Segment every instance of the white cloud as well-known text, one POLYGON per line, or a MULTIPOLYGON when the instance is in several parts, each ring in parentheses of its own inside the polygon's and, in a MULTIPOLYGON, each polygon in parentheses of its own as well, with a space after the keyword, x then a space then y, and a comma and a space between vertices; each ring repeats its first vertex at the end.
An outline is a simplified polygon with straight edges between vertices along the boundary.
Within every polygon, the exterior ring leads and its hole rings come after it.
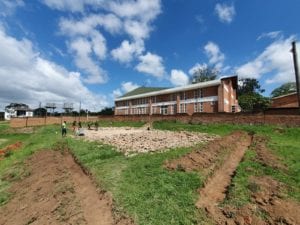
POLYGON ((260 40, 264 38, 276 39, 281 36, 282 36, 282 31, 272 31, 274 32, 263 33, 256 39, 259 40, 260 40))
POLYGON ((132 82, 122 82, 121 84, 121 88, 119 88, 113 91, 113 97, 116 98, 121 96, 126 93, 131 91, 139 87, 139 85, 132 82))
POLYGON ((107 31, 113 34, 121 32, 122 28, 122 23, 120 19, 116 16, 110 13, 105 15, 103 14, 91 14, 85 17, 84 17, 80 20, 70 19, 64 18, 60 19, 59 24, 60 32, 65 35, 71 36, 82 35, 88 35, 92 33, 96 30, 98 26, 102 27, 107 31))
POLYGON ((187 76, 183 71, 179 70, 175 70, 175 69, 171 71, 170 81, 173 85, 178 86, 182 86, 188 84, 189 80, 188 74, 187 76))
POLYGON ((76 2, 72 9, 70 5, 72 1, 62 0, 64 1, 48 0, 44 0, 49 7, 61 10, 67 10, 69 6, 71 11, 84 11, 87 6, 105 9, 101 14, 83 14, 82 18, 78 19, 68 19, 64 18, 59 21, 60 34, 66 35, 70 38, 69 47, 75 53, 75 60, 76 66, 88 73, 90 77, 104 79, 89 79, 88 82, 95 82, 102 83, 106 81, 105 74, 99 64, 93 59, 93 55, 97 55, 100 60, 105 60, 106 42, 99 29, 103 29, 115 36, 117 34, 122 35, 127 34, 130 40, 122 40, 120 46, 110 51, 113 59, 121 63, 127 64, 136 59, 140 59, 140 63, 135 67, 138 71, 150 74, 160 78, 164 72, 164 68, 162 64, 162 60, 159 56, 148 54, 143 56, 145 49, 145 39, 149 37, 150 33, 153 29, 151 23, 161 11, 161 0, 155 0, 150 1, 146 0, 133 0, 119 1, 115 0, 109 1, 83 0, 76 2), (84 53, 82 49, 83 39, 87 49, 84 53), (79 44, 77 40, 81 40, 79 44))
POLYGON ((3 49, 0 52, 0 75, 2 82, 0 82, 0 103, 3 105, 8 104, 11 102, 20 102, 32 105, 37 106, 39 101, 43 103, 50 102, 57 102, 55 103, 71 102, 75 103, 82 100, 82 107, 97 110, 109 105, 105 96, 97 95, 89 91, 82 83, 80 73, 68 71, 65 68, 43 58, 35 51, 31 42, 26 39, 18 40, 13 37, 7 35, 4 29, 0 27, 0 49, 3 49))
POLYGON ((146 73, 159 78, 163 77, 163 76, 165 73, 165 69, 163 65, 163 60, 160 56, 147 52, 147 54, 139 57, 140 63, 136 66, 136 70, 142 73, 146 73))
POLYGON ((134 57, 135 57, 141 54, 144 50, 144 43, 142 42, 135 42, 131 43, 127 40, 124 40, 119 48, 113 49, 111 52, 112 55, 114 59, 122 63, 128 63, 132 61, 134 57))
POLYGON ((161 1, 159 0, 127 0, 125 1, 110 1, 109 4, 109 9, 117 15, 121 17, 130 18, 137 18, 140 20, 148 22, 149 21, 153 20, 161 11, 161 1))
POLYGON ((24 1, 22 0, 1 0, 0 3, 0 15, 5 17, 6 16, 7 16, 13 13, 17 7, 21 7, 25 5, 24 1))
POLYGON ((235 12, 235 8, 233 4, 231 5, 217 3, 215 7, 215 11, 218 16, 220 21, 224 23, 228 23, 228 24, 232 22, 234 17, 236 13, 235 12))
POLYGON ((126 20, 124 23, 124 28, 125 32, 129 35, 135 40, 142 40, 146 38, 148 38, 149 34, 151 30, 150 26, 146 23, 134 20, 126 20))
POLYGON ((107 78, 105 71, 104 71, 95 63, 91 57, 92 50, 94 46, 91 42, 84 38, 78 38, 76 39, 70 43, 70 48, 76 55, 75 59, 75 63, 79 68, 84 70, 85 71, 90 75, 86 78, 83 80, 87 83, 93 84, 106 82, 107 78))
POLYGON ((209 63, 213 65, 214 65, 215 68, 220 70, 223 66, 224 60, 225 60, 225 56, 220 50, 219 46, 213 42, 208 42, 204 47, 205 52, 207 56, 209 59, 209 63))
POLYGON ((126 93, 127 92, 129 92, 139 87, 140 86, 131 82, 124 82, 121 84, 122 88, 121 86, 122 90, 126 93))
POLYGON ((205 63, 201 64, 197 63, 189 70, 189 74, 192 75, 197 71, 200 69, 205 69, 209 66, 205 63))
POLYGON ((85 10, 85 6, 92 5, 95 7, 99 7, 103 5, 104 2, 105 4, 105 0, 75 0, 77 1, 71 0, 42 0, 47 6, 53 9, 61 10, 62 11, 81 12, 82 12, 85 10))
POLYGON ((264 76, 270 77, 265 81, 268 83, 282 83, 287 82, 294 81, 294 73, 293 60, 292 55, 290 51, 291 47, 291 43, 295 38, 293 35, 285 39, 280 39, 275 41, 265 48, 266 49, 253 60, 237 68, 236 71, 239 76, 243 78, 254 78, 258 79, 264 76))

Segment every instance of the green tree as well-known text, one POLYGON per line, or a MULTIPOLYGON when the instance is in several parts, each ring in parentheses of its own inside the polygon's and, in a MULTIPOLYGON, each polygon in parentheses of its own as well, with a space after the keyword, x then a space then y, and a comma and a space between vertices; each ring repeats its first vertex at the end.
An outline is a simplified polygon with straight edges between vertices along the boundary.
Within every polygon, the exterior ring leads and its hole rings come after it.
POLYGON ((270 104, 270 99, 261 95, 265 90, 261 88, 261 87, 258 80, 250 78, 246 78, 248 79, 243 79, 239 80, 239 84, 237 92, 238 94, 238 100, 239 104, 242 109, 242 111, 250 112, 255 111, 265 110, 270 104))
POLYGON ((103 109, 97 114, 102 115, 114 115, 114 109, 110 107, 107 107, 103 109))
POLYGON ((277 97, 283 95, 285 95, 291 93, 296 92, 297 88, 296 90, 296 83, 294 82, 289 82, 284 84, 283 84, 279 87, 274 89, 271 93, 271 97, 277 97))
POLYGON ((194 72, 190 81, 190 83, 194 84, 197 83, 204 82, 212 80, 215 80, 219 74, 219 71, 213 68, 207 67, 202 67, 200 68, 199 68, 195 71, 194 72))
POLYGON ((239 82, 237 93, 239 95, 247 94, 252 93, 263 93, 265 90, 261 88, 261 87, 258 80, 253 78, 246 78, 244 79, 240 79, 239 82))

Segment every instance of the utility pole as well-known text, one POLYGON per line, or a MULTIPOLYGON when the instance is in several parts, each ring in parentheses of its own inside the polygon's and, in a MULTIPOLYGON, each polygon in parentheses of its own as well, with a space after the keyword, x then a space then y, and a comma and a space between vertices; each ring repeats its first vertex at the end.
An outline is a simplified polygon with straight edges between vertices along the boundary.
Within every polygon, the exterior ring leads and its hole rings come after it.
POLYGON ((81 101, 80 99, 79 110, 79 121, 80 123, 81 110, 81 101))
POLYGON ((291 50, 293 54, 294 70, 295 70, 296 82, 297 91, 298 101, 298 107, 300 111, 300 78, 298 62, 297 54, 296 41, 293 41, 292 44, 292 50, 291 50))

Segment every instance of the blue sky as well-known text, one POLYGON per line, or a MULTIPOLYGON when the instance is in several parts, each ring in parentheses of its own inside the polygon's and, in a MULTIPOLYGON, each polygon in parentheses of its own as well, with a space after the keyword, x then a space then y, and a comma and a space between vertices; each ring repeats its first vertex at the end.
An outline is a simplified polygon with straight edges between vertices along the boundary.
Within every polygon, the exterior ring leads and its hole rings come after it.
POLYGON ((56 103, 60 108, 64 102, 74 103, 74 108, 78 109, 79 101, 83 102, 81 107, 94 111, 113 106, 113 99, 139 86, 169 87, 185 85, 195 69, 208 66, 217 68, 222 76, 238 74, 240 78, 257 78, 266 92, 266 97, 275 88, 286 82, 294 81, 291 47, 291 41, 299 39, 300 0, 274 0, 270 1, 252 0, 219 1, 211 0, 87 0, 0 0, 0 111, 11 102, 20 102, 28 104, 33 108, 51 102, 56 103))

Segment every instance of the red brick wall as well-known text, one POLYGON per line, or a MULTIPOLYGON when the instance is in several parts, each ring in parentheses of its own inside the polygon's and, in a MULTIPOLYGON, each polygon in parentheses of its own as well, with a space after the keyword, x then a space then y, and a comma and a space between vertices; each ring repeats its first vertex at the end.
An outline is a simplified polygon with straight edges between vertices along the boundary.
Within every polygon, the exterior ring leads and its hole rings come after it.
MULTIPOLYGON (((10 121, 10 126, 13 127, 19 127, 34 126, 38 126, 54 124, 60 124, 64 121, 68 122, 66 123, 71 123, 74 121, 79 121, 79 117, 34 117, 29 117, 25 118, 12 118, 10 121)), ((87 117, 80 117, 80 121, 82 122, 93 121, 97 121, 98 119, 98 117, 89 117, 87 121, 87 117)))
MULTIPOLYGON (((117 116, 111 117, 111 120, 122 121, 141 121, 145 122, 154 121, 172 121, 176 120, 184 123, 201 124, 219 123, 240 124, 254 124, 258 125, 267 124, 273 125, 294 126, 300 126, 300 114, 290 115, 284 115, 280 114, 278 115, 274 114, 260 113, 253 113, 255 114, 247 113, 238 113, 234 114, 222 113, 194 113, 191 117, 187 114, 169 115, 137 116, 117 116)), ((102 120, 101 116, 98 120, 102 120)))
POLYGON ((274 108, 291 107, 298 107, 298 98, 296 92, 295 94, 282 97, 278 98, 272 99, 272 102, 271 107, 274 108))
MULTIPOLYGON (((296 108, 288 110, 289 114, 281 114, 285 112, 281 110, 277 111, 273 109, 268 110, 264 113, 238 113, 234 114, 222 113, 195 113, 191 116, 186 114, 170 115, 154 115, 150 116, 146 115, 120 116, 111 116, 89 117, 89 121, 97 121, 95 120, 104 121, 141 121, 145 122, 154 121, 180 121, 184 123, 202 124, 219 123, 242 124, 269 124, 291 126, 300 126, 300 117, 299 110, 296 108)), ((46 121, 45 123, 45 118, 13 118, 10 122, 10 127, 19 127, 32 126, 36 126, 48 124, 61 124, 61 121, 66 121, 71 124, 74 120, 79 121, 79 118, 71 117, 47 117, 46 121)), ((86 117, 81 117, 81 122, 86 122, 86 117)))

